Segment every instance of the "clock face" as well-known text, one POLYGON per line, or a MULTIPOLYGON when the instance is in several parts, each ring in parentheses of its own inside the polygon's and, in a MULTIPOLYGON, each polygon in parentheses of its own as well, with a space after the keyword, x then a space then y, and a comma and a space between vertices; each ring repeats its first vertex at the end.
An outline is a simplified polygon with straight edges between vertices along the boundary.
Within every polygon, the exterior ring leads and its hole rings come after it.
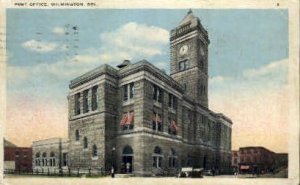
POLYGON ((188 46, 186 45, 184 45, 180 48, 179 53, 182 55, 186 54, 188 50, 188 46))

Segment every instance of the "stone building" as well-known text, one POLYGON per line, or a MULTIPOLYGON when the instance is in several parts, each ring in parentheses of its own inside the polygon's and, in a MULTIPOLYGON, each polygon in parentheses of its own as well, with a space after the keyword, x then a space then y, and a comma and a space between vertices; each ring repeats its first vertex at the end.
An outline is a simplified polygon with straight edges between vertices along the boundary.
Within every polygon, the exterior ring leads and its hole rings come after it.
POLYGON ((71 81, 69 86, 70 90, 68 95, 69 113, 68 135, 69 139, 68 157, 70 168, 100 168, 108 170, 113 165, 118 173, 131 173, 144 176, 176 173, 182 167, 193 167, 209 169, 213 168, 223 173, 229 172, 231 165, 231 132, 232 120, 220 113, 215 113, 208 108, 208 34, 199 21, 190 10, 177 27, 170 32, 170 60, 171 70, 169 75, 145 60, 134 63, 126 60, 116 68, 108 65, 103 65, 71 81))
POLYGON ((34 141, 32 145, 32 161, 33 171, 36 172, 41 172, 58 173, 60 169, 67 170, 68 168, 68 151, 69 143, 68 139, 58 138, 51 138, 49 139, 42 140, 36 141, 34 141))

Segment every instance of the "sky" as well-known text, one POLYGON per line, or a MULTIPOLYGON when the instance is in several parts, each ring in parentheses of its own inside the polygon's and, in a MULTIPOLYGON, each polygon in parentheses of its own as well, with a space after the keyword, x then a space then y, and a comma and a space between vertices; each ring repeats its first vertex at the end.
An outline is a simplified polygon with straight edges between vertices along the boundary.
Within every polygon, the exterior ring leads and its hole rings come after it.
MULTIPOLYGON (((178 25, 188 10, 184 9, 129 9, 51 10, 7 9, 7 121, 4 135, 9 140, 20 146, 30 146, 34 140, 44 139, 52 137, 67 137, 68 119, 67 97, 69 81, 76 77, 105 63, 115 66, 125 59, 135 62, 145 59, 169 73, 170 68, 169 45, 169 31, 178 25)), ((201 23, 208 32, 210 41, 209 50, 209 108, 216 112, 221 112, 232 119, 233 123, 232 134, 232 149, 237 149, 244 146, 264 146, 276 152, 287 152, 288 112, 288 107, 286 103, 287 94, 288 36, 288 10, 204 9, 193 9, 193 14, 200 19, 201 23)))

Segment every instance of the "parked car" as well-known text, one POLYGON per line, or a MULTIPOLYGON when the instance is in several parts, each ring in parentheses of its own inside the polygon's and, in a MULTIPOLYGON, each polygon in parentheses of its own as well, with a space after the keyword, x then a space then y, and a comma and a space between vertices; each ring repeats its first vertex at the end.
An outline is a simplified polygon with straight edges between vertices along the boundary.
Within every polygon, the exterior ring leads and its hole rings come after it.
POLYGON ((211 170, 204 170, 203 173, 203 175, 208 176, 214 176, 213 171, 211 170))
POLYGON ((178 175, 179 178, 188 178, 186 177, 195 178, 203 178, 203 170, 202 168, 198 168, 186 167, 187 168, 182 168, 178 175))

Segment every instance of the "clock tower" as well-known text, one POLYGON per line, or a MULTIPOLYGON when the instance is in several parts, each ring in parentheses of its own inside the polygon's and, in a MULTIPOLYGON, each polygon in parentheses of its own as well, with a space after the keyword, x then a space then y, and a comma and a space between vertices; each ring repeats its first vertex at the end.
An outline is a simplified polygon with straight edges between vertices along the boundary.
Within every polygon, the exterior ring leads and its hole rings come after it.
POLYGON ((198 103, 205 107, 208 107, 208 47, 209 41, 207 31, 203 27, 200 22, 199 18, 194 16, 190 9, 187 14, 179 24, 177 27, 172 30, 170 34, 170 47, 171 57, 170 55, 171 63, 170 74, 172 78, 182 85, 185 90, 185 94, 194 99, 196 103, 198 103))

